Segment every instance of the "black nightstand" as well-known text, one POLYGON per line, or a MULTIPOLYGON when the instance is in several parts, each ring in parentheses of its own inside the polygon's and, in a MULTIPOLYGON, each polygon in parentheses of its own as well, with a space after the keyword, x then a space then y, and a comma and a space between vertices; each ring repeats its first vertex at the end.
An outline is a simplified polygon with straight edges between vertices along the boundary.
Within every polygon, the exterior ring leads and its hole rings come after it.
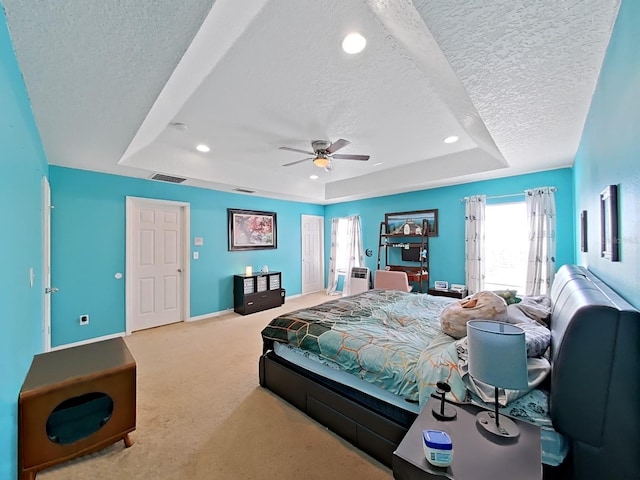
POLYGON ((472 405, 456 405, 457 417, 451 421, 439 421, 432 416, 432 406, 439 406, 439 400, 432 398, 422 410, 393 454, 392 465, 394 479, 399 480, 443 479, 468 480, 540 480, 542 476, 540 430, 537 426, 513 419, 520 429, 520 435, 515 439, 504 439, 490 434, 476 424, 475 414, 483 408, 472 405), (454 452, 452 465, 448 467, 435 467, 428 463, 423 452, 422 433, 426 429, 435 429, 447 432, 452 439, 454 452))
POLYGON ((462 291, 446 290, 440 290, 429 288, 428 290, 428 294, 436 296, 442 296, 461 299, 466 297, 468 293, 466 289, 462 291))

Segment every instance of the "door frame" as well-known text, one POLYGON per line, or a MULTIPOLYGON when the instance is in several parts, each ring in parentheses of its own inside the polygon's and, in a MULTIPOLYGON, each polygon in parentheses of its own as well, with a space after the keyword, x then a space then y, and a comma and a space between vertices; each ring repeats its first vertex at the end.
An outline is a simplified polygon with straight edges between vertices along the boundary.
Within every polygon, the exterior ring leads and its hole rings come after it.
POLYGON ((167 205, 180 207, 182 222, 182 250, 181 254, 183 266, 182 279, 181 300, 182 310, 181 314, 182 322, 189 321, 190 317, 190 203, 177 201, 130 196, 126 196, 126 239, 125 294, 125 303, 126 307, 125 322, 126 335, 131 335, 132 331, 131 320, 136 302, 133 298, 134 292, 134 286, 130 278, 135 268, 134 261, 131 254, 133 250, 134 234, 133 222, 131 220, 135 209, 145 204, 152 204, 156 206, 167 205))
POLYGON ((49 352, 51 349, 51 297, 53 293, 46 290, 51 288, 51 208, 52 210, 50 185, 47 177, 43 175, 42 180, 42 246, 43 250, 42 257, 43 258, 42 271, 43 318, 42 323, 43 352, 49 352))
POLYGON ((326 288, 325 279, 325 263, 324 248, 325 244, 324 239, 324 225, 325 217, 320 215, 302 214, 301 217, 301 241, 304 235, 304 219, 307 217, 315 219, 319 222, 320 228, 319 236, 320 240, 320 248, 316 260, 319 260, 320 270, 321 286, 319 290, 315 290, 312 292, 308 292, 304 290, 305 285, 304 280, 304 260, 302 257, 303 252, 301 249, 301 296, 306 294, 324 290, 326 288))

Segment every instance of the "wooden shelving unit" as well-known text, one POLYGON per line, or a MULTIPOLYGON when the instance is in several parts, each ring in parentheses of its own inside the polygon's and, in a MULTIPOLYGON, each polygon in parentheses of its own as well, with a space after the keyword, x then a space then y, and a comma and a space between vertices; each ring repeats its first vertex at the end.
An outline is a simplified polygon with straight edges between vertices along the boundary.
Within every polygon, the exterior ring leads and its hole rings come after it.
POLYGON ((418 285, 418 292, 425 293, 429 285, 429 241, 427 220, 423 220, 422 225, 407 225, 406 233, 396 233, 392 234, 388 233, 388 225, 384 222, 380 222, 377 269, 384 269, 388 267, 391 270, 402 271, 406 272, 410 283, 414 283, 418 285), (399 263, 393 263, 390 260, 390 252, 396 248, 399 254, 392 256, 400 258, 401 254, 400 249, 419 249, 419 261, 399 263))

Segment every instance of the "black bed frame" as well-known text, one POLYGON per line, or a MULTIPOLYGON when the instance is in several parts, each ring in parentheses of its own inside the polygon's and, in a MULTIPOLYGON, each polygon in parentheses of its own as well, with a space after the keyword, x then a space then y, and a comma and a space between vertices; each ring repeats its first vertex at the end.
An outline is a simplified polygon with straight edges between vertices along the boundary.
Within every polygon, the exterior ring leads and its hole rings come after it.
MULTIPOLYGON (((552 363, 550 409, 554 428, 570 440, 570 453, 562 466, 556 468, 544 465, 544 479, 613 479, 640 478, 640 457, 637 453, 640 424, 640 409, 624 407, 636 402, 640 391, 640 313, 620 297, 584 267, 568 265, 562 267, 556 275, 551 294, 554 305, 551 319, 552 341, 552 363), (593 396, 594 384, 599 395, 593 396)), ((417 415, 307 371, 277 356, 273 351, 272 341, 265 340, 263 352, 259 360, 259 374, 260 384, 385 465, 391 466, 393 453, 417 415)))
POLYGON ((352 388, 337 383, 307 371, 276 355, 265 342, 265 352, 259 359, 259 377, 261 386, 268 389, 352 444, 387 466, 391 467, 393 453, 417 415, 377 399, 352 388))

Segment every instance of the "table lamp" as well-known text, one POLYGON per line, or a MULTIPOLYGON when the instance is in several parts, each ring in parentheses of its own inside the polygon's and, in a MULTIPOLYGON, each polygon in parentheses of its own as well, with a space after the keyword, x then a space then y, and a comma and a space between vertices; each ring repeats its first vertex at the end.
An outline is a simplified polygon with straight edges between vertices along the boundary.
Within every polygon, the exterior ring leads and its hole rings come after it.
POLYGON ((494 386, 495 398, 495 412, 482 411, 476 415, 476 422, 490 433, 503 437, 516 437, 520 434, 517 425, 507 417, 498 415, 498 388, 515 389, 528 389, 527 359, 525 334, 522 329, 514 325, 500 322, 485 320, 472 320, 467 323, 468 355, 469 372, 472 377, 483 383, 494 386))

